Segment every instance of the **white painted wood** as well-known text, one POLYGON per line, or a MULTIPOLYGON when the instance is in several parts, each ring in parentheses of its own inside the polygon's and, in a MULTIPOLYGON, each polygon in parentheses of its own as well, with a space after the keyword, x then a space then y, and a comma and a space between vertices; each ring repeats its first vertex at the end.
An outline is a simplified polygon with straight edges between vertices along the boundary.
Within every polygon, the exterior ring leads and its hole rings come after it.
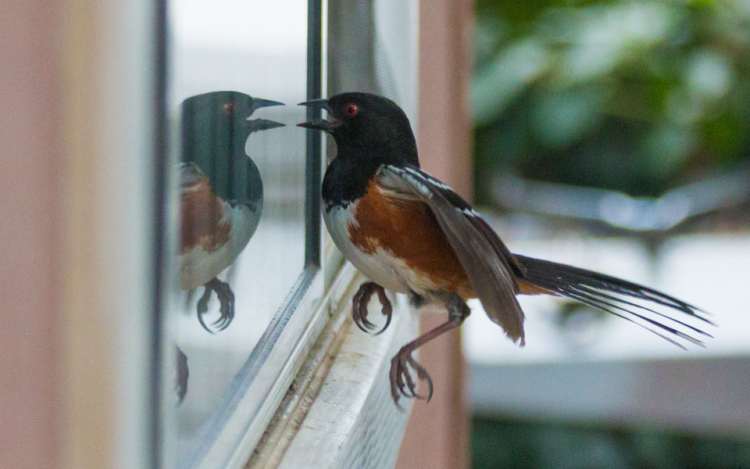
POLYGON ((61 245, 54 247, 58 253, 59 313, 54 329, 63 352, 59 359, 61 421, 49 424, 58 428, 59 468, 144 468, 153 466, 151 414, 148 410, 152 399, 150 353, 153 334, 151 319, 153 299, 154 220, 152 214, 155 184, 153 175, 154 145, 155 54, 155 9, 151 1, 137 0, 123 2, 115 0, 85 1, 57 1, 57 69, 60 75, 54 79, 61 101, 52 103, 46 118, 59 121, 61 184, 57 209, 61 223, 61 245), (56 105, 64 112, 55 115, 56 105))
MULTIPOLYGON (((277 467, 284 469, 317 468, 387 468, 394 466, 412 402, 407 399, 401 401, 406 410, 399 410, 392 401, 388 376, 391 359, 398 349, 415 336, 417 331, 417 317, 411 313, 405 297, 399 296, 394 306, 393 322, 387 331, 377 336, 369 336, 355 327, 350 317, 351 297, 362 280, 359 276, 360 282, 356 282, 340 302, 341 307, 337 314, 345 314, 346 318, 340 348, 335 354, 319 389, 308 389, 307 393, 314 397, 304 410, 306 414, 299 425, 292 425, 286 432, 295 434, 277 467)), ((372 302, 371 315, 376 318, 379 313, 379 304, 372 302)))

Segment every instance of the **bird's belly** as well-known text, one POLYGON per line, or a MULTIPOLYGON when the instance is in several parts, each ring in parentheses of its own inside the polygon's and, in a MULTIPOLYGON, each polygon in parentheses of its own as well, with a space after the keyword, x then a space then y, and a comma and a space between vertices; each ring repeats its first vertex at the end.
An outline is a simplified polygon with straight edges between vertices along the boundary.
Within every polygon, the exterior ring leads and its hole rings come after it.
POLYGON ((403 293, 413 291, 421 295, 436 291, 455 291, 467 298, 473 296, 466 274, 433 217, 428 213, 405 216, 399 215, 400 206, 390 206, 373 209, 367 197, 378 197, 378 189, 373 188, 365 197, 349 204, 347 208, 335 207, 325 212, 324 219, 333 240, 345 256, 369 279, 392 291, 403 293))
POLYGON ((226 242, 217 246, 210 244, 200 243, 180 255, 180 290, 189 290, 205 284, 231 265, 244 249, 257 228, 261 213, 254 212, 242 205, 232 206, 224 202, 224 216, 221 223, 231 223, 231 228, 226 242))

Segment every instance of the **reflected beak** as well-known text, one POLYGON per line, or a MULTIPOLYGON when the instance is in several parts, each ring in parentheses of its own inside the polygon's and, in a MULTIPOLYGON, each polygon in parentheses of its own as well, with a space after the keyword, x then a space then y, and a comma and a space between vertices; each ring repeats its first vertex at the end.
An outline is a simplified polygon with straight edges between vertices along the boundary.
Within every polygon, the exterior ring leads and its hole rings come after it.
MULTIPOLYGON (((298 124, 299 127, 322 131, 330 133, 334 128, 338 126, 338 122, 334 120, 335 121, 330 122, 324 119, 313 119, 307 122, 298 124)), ((330 110, 327 99, 317 99, 301 103, 298 105, 307 107, 311 110, 315 110, 324 109, 330 113, 330 110)), ((308 112, 308 117, 310 117, 310 112, 308 112)))
POLYGON ((282 106, 285 104, 280 102, 258 98, 253 98, 252 101, 251 110, 250 114, 254 113, 258 109, 266 107, 277 106, 282 106))
POLYGON ((286 125, 275 121, 264 119, 252 119, 248 118, 247 120, 250 132, 251 133, 285 126, 286 125))

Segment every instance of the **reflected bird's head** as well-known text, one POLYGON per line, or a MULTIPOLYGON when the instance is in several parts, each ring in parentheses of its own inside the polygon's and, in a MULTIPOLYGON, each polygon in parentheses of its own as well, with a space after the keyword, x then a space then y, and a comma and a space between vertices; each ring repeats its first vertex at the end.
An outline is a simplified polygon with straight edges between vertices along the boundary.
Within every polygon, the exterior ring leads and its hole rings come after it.
POLYGON ((284 105, 279 102, 253 97, 243 93, 232 91, 219 91, 193 96, 183 102, 180 109, 181 133, 180 150, 182 162, 195 164, 208 179, 214 193, 223 200, 256 206, 262 203, 263 194, 261 177, 258 168, 246 152, 246 148, 252 152, 247 139, 252 133, 276 128, 285 125, 271 120, 251 117, 256 110, 266 107, 284 105))

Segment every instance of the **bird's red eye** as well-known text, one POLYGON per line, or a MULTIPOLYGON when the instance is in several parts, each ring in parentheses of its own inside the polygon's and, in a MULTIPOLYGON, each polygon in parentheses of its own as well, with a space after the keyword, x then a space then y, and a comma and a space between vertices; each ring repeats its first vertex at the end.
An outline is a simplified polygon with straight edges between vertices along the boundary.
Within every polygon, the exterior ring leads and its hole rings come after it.
POLYGON ((224 104, 223 108, 225 113, 229 115, 233 114, 234 110, 234 108, 233 104, 229 103, 225 104, 224 104))
POLYGON ((357 105, 351 103, 346 106, 345 111, 347 115, 351 117, 355 117, 358 114, 359 110, 357 105))

